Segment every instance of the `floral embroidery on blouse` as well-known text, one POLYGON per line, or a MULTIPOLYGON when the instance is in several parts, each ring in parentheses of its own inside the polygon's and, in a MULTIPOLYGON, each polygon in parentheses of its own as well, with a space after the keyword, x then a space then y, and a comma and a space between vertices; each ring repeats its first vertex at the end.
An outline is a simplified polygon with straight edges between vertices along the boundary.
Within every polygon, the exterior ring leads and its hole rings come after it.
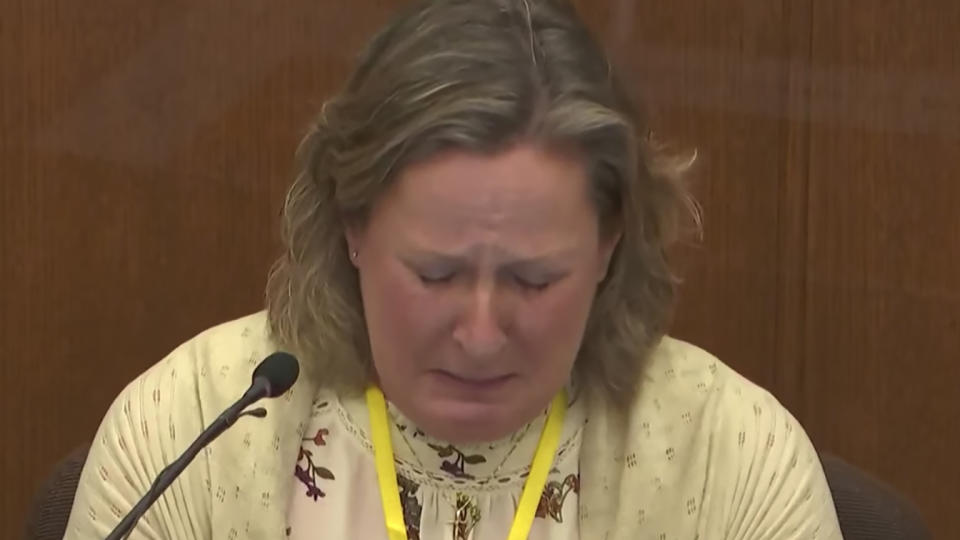
POLYGON ((420 528, 422 509, 422 505, 417 497, 420 486, 415 482, 399 474, 398 473, 397 479, 401 505, 403 512, 405 526, 408 540, 420 540, 420 528))
POLYGON ((452 540, 468 540, 471 533, 481 519, 481 514, 475 498, 462 493, 457 493, 455 501, 455 509, 452 540))
POLYGON ((466 454, 452 445, 441 445, 428 443, 428 446, 436 452, 438 457, 443 458, 448 458, 453 456, 453 460, 445 459, 440 466, 441 470, 450 474, 457 478, 474 479, 474 476, 465 472, 466 465, 474 465, 484 463, 488 460, 482 455, 478 454, 466 454))
POLYGON ((562 482, 554 481, 549 481, 545 486, 538 505, 535 516, 541 518, 551 518, 558 523, 563 523, 563 509, 564 503, 568 495, 572 492, 579 496, 580 486, 580 482, 579 475, 569 474, 562 482))
MULTIPOLYGON (((453 444, 430 436, 388 403, 393 439, 398 493, 407 539, 470 540, 478 534, 504 537, 514 517, 516 502, 524 486, 547 412, 510 435, 495 441, 470 444, 453 444)), ((368 437, 365 416, 368 412, 362 399, 351 397, 344 400, 328 394, 315 397, 310 423, 306 426, 296 466, 296 494, 289 518, 291 540, 303 540, 311 536, 312 523, 322 523, 329 513, 340 513, 347 504, 350 512, 374 512, 372 522, 337 524, 335 536, 355 530, 359 535, 337 537, 367 537, 382 526, 382 510, 375 480, 365 487, 354 486, 353 475, 365 467, 364 475, 372 475, 374 469, 372 444, 368 437), (315 505, 323 497, 326 504, 315 505), (339 482, 333 483, 335 473, 339 482)), ((580 485, 577 458, 579 438, 583 424, 582 410, 570 406, 562 440, 535 513, 537 534, 568 540, 575 536, 580 485)))
POLYGON ((325 438, 329 434, 329 430, 325 428, 319 428, 313 437, 303 438, 303 442, 308 444, 302 444, 299 453, 295 469, 295 477, 307 487, 306 496, 311 497, 315 501, 327 495, 317 485, 318 479, 334 481, 336 476, 328 469, 315 463, 313 451, 308 447, 310 442, 316 447, 322 447, 327 445, 325 438))

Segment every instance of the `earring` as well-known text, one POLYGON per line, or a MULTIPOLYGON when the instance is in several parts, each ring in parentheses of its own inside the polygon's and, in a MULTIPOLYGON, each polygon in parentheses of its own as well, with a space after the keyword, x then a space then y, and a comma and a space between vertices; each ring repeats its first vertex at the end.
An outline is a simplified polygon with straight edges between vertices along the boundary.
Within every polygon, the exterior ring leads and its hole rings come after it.
POLYGON ((358 256, 358 252, 356 250, 352 250, 350 253, 350 255, 351 259, 356 260, 358 256))

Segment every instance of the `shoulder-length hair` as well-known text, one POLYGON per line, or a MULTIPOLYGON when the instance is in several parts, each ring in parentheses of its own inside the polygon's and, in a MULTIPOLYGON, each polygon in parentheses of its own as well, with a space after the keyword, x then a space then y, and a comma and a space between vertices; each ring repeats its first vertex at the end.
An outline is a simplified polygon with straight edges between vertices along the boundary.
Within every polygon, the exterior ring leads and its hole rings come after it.
POLYGON ((629 103, 605 55, 569 2, 562 0, 428 0, 411 5, 371 40, 342 91, 325 103, 298 149, 298 173, 288 193, 282 215, 285 252, 271 271, 266 298, 271 331, 278 344, 299 355, 308 370, 339 391, 360 391, 371 379, 373 371, 356 270, 350 261, 344 233, 347 226, 362 225, 377 200, 405 166, 449 149, 492 155, 522 141, 551 147, 576 149, 583 161, 603 234, 622 233, 607 276, 598 288, 576 363, 578 374, 603 386, 616 403, 631 399, 648 351, 664 334, 675 295, 675 283, 665 251, 676 235, 681 215, 688 210, 699 220, 695 204, 678 178, 690 161, 664 156, 653 143, 643 117, 629 103))

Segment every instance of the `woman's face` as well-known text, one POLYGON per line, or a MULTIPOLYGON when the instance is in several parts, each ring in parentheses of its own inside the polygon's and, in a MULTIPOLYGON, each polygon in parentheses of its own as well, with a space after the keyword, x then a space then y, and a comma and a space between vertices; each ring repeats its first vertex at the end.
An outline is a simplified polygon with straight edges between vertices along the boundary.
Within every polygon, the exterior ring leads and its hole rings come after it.
POLYGON ((520 145, 493 157, 453 151, 407 168, 374 208, 364 228, 347 232, 357 265, 376 374, 387 398, 429 435, 455 443, 488 441, 504 437, 538 415, 569 380, 598 283, 604 276, 617 238, 602 239, 583 167, 575 158, 531 145, 520 145))

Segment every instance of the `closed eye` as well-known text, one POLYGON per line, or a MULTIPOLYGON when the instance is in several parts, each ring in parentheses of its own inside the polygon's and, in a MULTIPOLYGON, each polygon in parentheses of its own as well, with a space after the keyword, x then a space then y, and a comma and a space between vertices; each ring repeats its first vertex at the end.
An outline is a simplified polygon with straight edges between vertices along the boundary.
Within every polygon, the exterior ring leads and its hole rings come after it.
POLYGON ((517 275, 514 279, 519 286, 525 289, 536 291, 542 291, 548 288, 553 282, 552 280, 536 279, 527 279, 517 275))
POLYGON ((417 274, 422 283, 428 285, 435 285, 447 283, 451 281, 455 274, 451 272, 441 273, 443 272, 428 273, 430 272, 424 273, 422 272, 417 274))

